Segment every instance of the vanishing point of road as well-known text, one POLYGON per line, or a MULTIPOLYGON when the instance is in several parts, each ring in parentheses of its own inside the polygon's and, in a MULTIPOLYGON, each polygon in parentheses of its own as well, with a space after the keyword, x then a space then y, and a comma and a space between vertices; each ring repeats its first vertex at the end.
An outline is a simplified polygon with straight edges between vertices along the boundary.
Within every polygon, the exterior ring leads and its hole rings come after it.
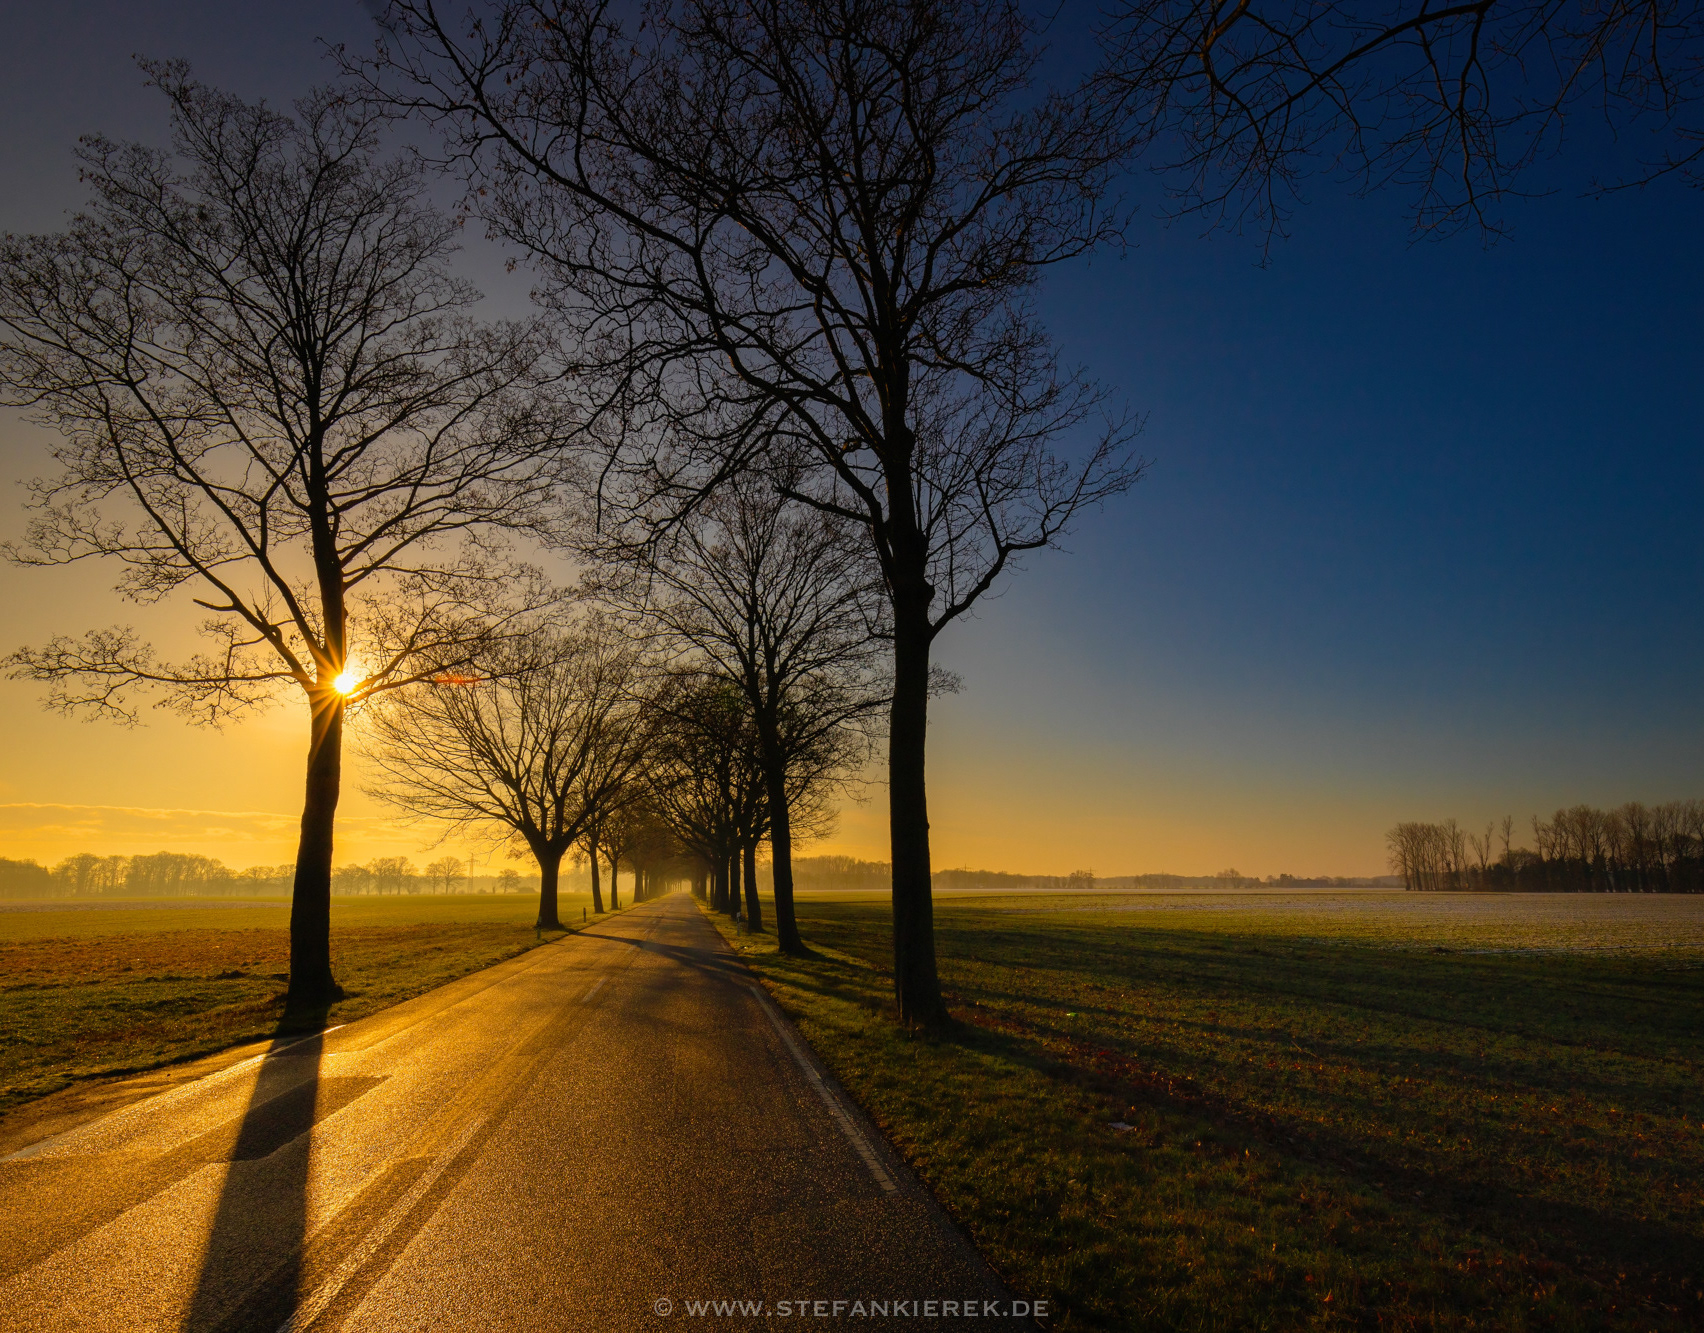
POLYGON ((362 1333, 827 1327, 1033 1328, 1023 1302, 1015 1302, 821 1066, 687 895, 673 894, 368 1018, 311 1037, 277 1041, 269 1051, 0 1160, 0 1325, 10 1333, 181 1330, 185 1333, 362 1333))

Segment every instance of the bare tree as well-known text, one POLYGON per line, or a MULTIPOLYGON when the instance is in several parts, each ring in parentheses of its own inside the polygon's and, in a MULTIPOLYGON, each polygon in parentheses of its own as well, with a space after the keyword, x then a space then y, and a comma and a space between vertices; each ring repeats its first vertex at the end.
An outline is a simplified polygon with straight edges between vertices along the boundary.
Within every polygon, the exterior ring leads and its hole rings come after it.
POLYGON ((588 824, 574 852, 574 864, 577 868, 584 859, 589 868, 589 883, 592 901, 591 909, 594 914, 601 914, 605 911, 599 859, 598 822, 595 816, 588 824))
POLYGON ((412 863, 403 857, 375 858, 367 868, 372 883, 377 894, 382 895, 387 892, 401 893, 414 891, 410 887, 417 879, 417 873, 412 863))
POLYGON ((425 871, 432 892, 445 894, 452 893, 464 877, 464 864, 458 857, 448 856, 429 863, 425 871))
POLYGON ((803 953, 793 903, 792 822, 788 806, 789 770, 818 766, 825 747, 836 745, 850 768, 863 759, 852 742, 888 704, 885 662, 871 608, 879 605, 878 575, 843 519, 782 500, 765 479, 749 473, 730 482, 649 553, 638 570, 608 585, 640 623, 667 638, 693 662, 738 685, 750 710, 765 786, 778 945, 787 953, 803 953))
MULTIPOLYGON (((620 907, 619 875, 622 863, 637 846, 642 833, 641 816, 636 795, 611 812, 610 818, 604 820, 601 831, 601 845, 608 859, 610 871, 609 898, 612 912, 620 907)), ((637 901, 637 880, 634 894, 637 901)))
POLYGON ((38 518, 16 560, 49 566, 105 556, 124 566, 120 592, 144 604, 186 592, 202 610, 211 650, 182 662, 163 662, 132 629, 103 630, 13 654, 15 673, 54 683, 54 705, 132 719, 131 691, 152 686, 190 716, 213 723, 296 690, 312 714, 307 786, 294 889, 289 1004, 310 1007, 337 993, 329 958, 329 887, 345 705, 457 667, 492 639, 491 599, 527 594, 486 533, 538 528, 550 496, 538 447, 556 437, 534 383, 539 341, 530 327, 475 324, 461 314, 478 294, 448 274, 456 223, 428 206, 420 167, 380 157, 375 118, 324 92, 298 103, 294 119, 195 84, 181 65, 144 66, 171 102, 175 155, 94 137, 79 150, 95 199, 62 235, 5 238, 0 251, 0 393, 58 431, 59 476, 37 484, 38 518))
POLYGON ((642 762, 628 769, 618 781, 610 785, 598 810, 587 822, 578 844, 589 862, 594 913, 604 911, 599 862, 600 853, 608 858, 610 871, 608 902, 611 911, 620 907, 618 875, 621 858, 628 852, 636 835, 634 820, 636 806, 643 801, 648 790, 649 774, 648 762, 642 762))
POLYGON ((1403 822, 1386 832, 1389 868, 1404 879, 1404 887, 1411 891, 1424 889, 1420 831, 1421 825, 1411 822, 1403 822))
POLYGON ((1478 874, 1478 888, 1485 889, 1488 884, 1487 876, 1491 853, 1495 838, 1495 823, 1488 822, 1483 835, 1471 833, 1467 835, 1468 841, 1477 862, 1478 874))
POLYGON ((1453 891, 1465 888, 1465 875, 1467 864, 1467 837, 1455 819, 1451 817, 1442 824, 1446 840, 1446 858, 1448 870, 1449 886, 1453 891))
POLYGON ((1121 0, 1104 34, 1109 48, 1107 84, 1123 94, 1146 142, 1164 141, 1150 159, 1178 175, 1185 205, 1225 219, 1280 227, 1300 180, 1313 170, 1342 171, 1368 188, 1393 182, 1414 190, 1419 227, 1444 232, 1468 223, 1496 231, 1495 205, 1518 188, 1523 171, 1562 143, 1582 111, 1621 137, 1632 133, 1636 162, 1610 188, 1673 176, 1704 184, 1704 13, 1696 3, 1649 0, 1464 0, 1460 3, 1281 0, 1121 0))
POLYGON ((561 859, 630 784, 647 750, 643 716, 636 695, 639 656, 604 623, 593 621, 575 633, 536 629, 488 657, 489 677, 460 686, 422 682, 373 710, 371 755, 377 774, 372 793, 396 806, 456 828, 497 829, 533 854, 541 875, 538 927, 559 930, 558 896, 561 859))
MULTIPOLYGON (((647 798, 627 806, 616 821, 619 825, 620 853, 634 875, 634 902, 644 901, 653 896, 660 886, 667 870, 675 867, 680 850, 679 844, 666 824, 657 815, 647 798)), ((616 854, 612 847, 612 864, 616 854)))
POLYGON ((731 914, 738 910, 738 857, 742 836, 748 834, 765 804, 762 777, 745 697, 735 683, 701 671, 678 669, 654 701, 658 722, 658 739, 650 772, 649 802, 682 844, 710 868, 710 908, 731 914))
POLYGON ((1039 273, 1116 237, 1121 222, 1106 193, 1125 146, 1108 134, 1102 105, 1085 90, 1036 88, 1040 46, 1019 6, 1006 0, 839 0, 816 6, 700 0, 650 10, 628 29, 596 0, 492 0, 471 24, 430 0, 394 0, 386 12, 390 35, 366 73, 376 94, 439 125, 475 187, 470 204, 538 267, 544 299, 604 373, 612 400, 633 405, 600 493, 608 515, 666 524, 764 450, 798 471, 788 493, 860 527, 882 574, 893 638, 893 689, 888 728, 896 999, 904 1021, 932 1026, 946 1019, 935 968, 925 776, 931 645, 1025 553, 1053 545, 1076 515, 1135 482, 1128 421, 1104 420, 1101 392, 1061 367, 1028 299, 1039 273), (1063 456, 1057 442, 1087 433, 1080 457, 1063 456))
MULTIPOLYGON (((608 858, 610 869, 610 909, 619 907, 618 876, 623 865, 634 876, 632 902, 637 903, 650 897, 657 873, 678 859, 681 847, 667 821, 660 817, 653 802, 654 776, 649 761, 614 806, 611 815, 601 823, 601 845, 608 858)), ((659 720, 653 712, 646 743, 655 741, 659 720)))

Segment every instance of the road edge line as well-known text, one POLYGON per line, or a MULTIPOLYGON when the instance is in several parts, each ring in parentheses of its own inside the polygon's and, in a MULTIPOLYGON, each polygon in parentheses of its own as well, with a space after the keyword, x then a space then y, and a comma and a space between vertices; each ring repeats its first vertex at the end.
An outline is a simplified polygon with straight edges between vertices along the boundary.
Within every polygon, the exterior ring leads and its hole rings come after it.
POLYGON ((835 1121, 884 1193, 891 1195, 899 1193, 899 1187, 862 1130, 851 1117, 828 1086, 823 1075, 805 1050, 799 1037, 789 1030, 791 1026, 759 985, 748 983, 753 995, 807 1080, 814 1088, 835 1121))

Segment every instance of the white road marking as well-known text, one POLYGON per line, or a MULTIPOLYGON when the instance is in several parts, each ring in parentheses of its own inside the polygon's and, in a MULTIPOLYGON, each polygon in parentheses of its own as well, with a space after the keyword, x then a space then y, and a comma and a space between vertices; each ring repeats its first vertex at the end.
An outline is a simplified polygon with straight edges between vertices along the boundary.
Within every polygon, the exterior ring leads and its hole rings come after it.
POLYGON ((591 987, 582 999, 582 1003, 590 1001, 597 993, 600 988, 605 984, 607 977, 600 977, 591 987))
POLYGON ((369 1261, 486 1121, 478 1116, 468 1124, 450 1147, 441 1154, 414 1184, 387 1212, 328 1279, 315 1290, 278 1329, 278 1333, 301 1333, 326 1309, 352 1277, 369 1261))
POLYGON ((888 1194, 898 1193, 898 1187, 863 1133, 825 1083, 813 1063, 765 992, 753 984, 750 989, 807 1080, 814 1087, 830 1114, 860 1157, 881 1189, 888 1194))

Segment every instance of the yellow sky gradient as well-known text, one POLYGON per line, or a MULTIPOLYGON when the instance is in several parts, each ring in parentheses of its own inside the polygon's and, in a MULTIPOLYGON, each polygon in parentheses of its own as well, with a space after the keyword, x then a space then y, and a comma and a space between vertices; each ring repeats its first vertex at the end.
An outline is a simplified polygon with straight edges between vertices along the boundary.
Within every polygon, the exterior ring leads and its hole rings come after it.
MULTIPOLYGON (((10 754, 0 786, 0 856, 53 863, 73 853, 128 854, 165 850, 210 855, 236 868, 294 860, 305 733, 304 709, 290 703, 221 732, 190 726, 168 713, 153 713, 136 729, 78 721, 42 712, 33 685, 6 681, 0 688, 0 715, 10 754)), ((1224 793, 1176 782, 1145 784, 1112 774, 1084 773, 1068 781, 1041 755, 993 768, 943 745, 933 762, 932 813, 935 864, 1061 875, 1083 867, 1104 875, 1150 872, 1207 873, 1233 865, 1245 873, 1382 873, 1378 843, 1333 856, 1320 850, 1343 840, 1343 830, 1297 809, 1269 805, 1259 823, 1222 828, 1199 818, 1200 809, 1225 809, 1224 793)), ((421 861, 443 854, 474 855, 495 868, 509 862, 460 838, 438 844, 439 829, 399 815, 361 792, 361 760, 356 752, 348 756, 336 854, 338 864, 400 854, 421 861)), ((802 851, 887 859, 886 790, 872 781, 862 801, 846 802, 836 836, 802 851)), ((1377 830, 1376 813, 1339 808, 1337 819, 1366 820, 1377 830)))
MULTIPOLYGON (((969 692, 937 701, 931 729, 931 812, 934 864, 1056 875, 1087 867, 1104 876, 1158 871, 1202 875, 1233 866, 1246 874, 1382 874, 1385 811, 1345 792, 1340 798, 1294 791, 1280 778, 1238 787, 1207 767, 1194 774, 1039 731, 1020 716, 991 727, 977 700, 973 662, 969 692)), ((0 770, 0 856, 52 864, 80 851, 105 855, 176 851, 212 856, 235 868, 293 861, 306 746, 306 706, 285 695, 277 706, 221 731, 190 725, 169 710, 145 710, 139 727, 64 717, 41 709, 42 686, 0 679, 0 727, 6 759, 0 770)), ((118 623, 137 624, 167 656, 192 649, 198 612, 188 606, 136 607, 111 592, 113 569, 86 564, 59 570, 0 565, 0 650, 118 623)), ((508 863, 499 852, 457 838, 440 844, 441 829, 400 815, 363 794, 360 756, 352 743, 346 761, 335 861, 341 864, 386 856, 476 855, 494 869, 508 863)), ((0 536, 17 536, 23 528, 21 481, 48 467, 38 433, 14 420, 0 423, 0 536)), ((888 858, 885 788, 872 780, 862 800, 846 802, 836 836, 800 851, 888 858)))
MULTIPOLYGON (((1132 497, 1081 523, 1060 553, 1039 554, 936 642, 966 690, 935 702, 929 735, 934 865, 1042 873, 1384 874, 1384 831, 1400 820, 1458 818, 1469 828, 1511 814, 1528 843, 1527 819, 1571 804, 1671 801, 1704 793, 1697 658, 1698 554, 1689 499, 1697 490, 1695 209, 1689 198, 1652 192, 1585 202, 1558 197, 1526 216, 1512 243, 1481 252, 1468 240, 1411 248, 1390 215, 1316 201, 1274 265, 1256 267, 1246 246, 1143 227, 1131 255, 1059 269, 1038 294, 1068 366, 1080 364, 1152 424, 1142 443, 1156 467, 1132 497)), ((217 733, 156 711, 136 730, 44 714, 37 685, 0 678, 0 855, 52 862, 75 852, 197 851, 238 867, 292 859, 303 777, 306 723, 296 702, 217 733)), ((15 28, 2 212, 7 230, 55 231, 88 194, 71 151, 79 135, 98 131, 164 145, 167 113, 130 54, 184 55, 211 83, 282 105, 329 74, 323 42, 370 40, 370 15, 343 6, 108 6, 94 23, 84 6, 38 7, 15 28)), ((113 596, 111 566, 32 571, 0 562, 0 652, 115 623, 137 623, 169 657, 191 648, 197 610, 132 608, 113 596)), ((336 860, 440 856, 436 833, 369 800, 349 760, 336 860)), ((23 531, 23 481, 49 470, 42 431, 0 411, 0 542, 23 531)), ((523 316, 533 276, 469 228, 464 272, 493 298, 485 313, 523 316)), ((815 851, 887 859, 886 792, 877 784, 815 851)))

